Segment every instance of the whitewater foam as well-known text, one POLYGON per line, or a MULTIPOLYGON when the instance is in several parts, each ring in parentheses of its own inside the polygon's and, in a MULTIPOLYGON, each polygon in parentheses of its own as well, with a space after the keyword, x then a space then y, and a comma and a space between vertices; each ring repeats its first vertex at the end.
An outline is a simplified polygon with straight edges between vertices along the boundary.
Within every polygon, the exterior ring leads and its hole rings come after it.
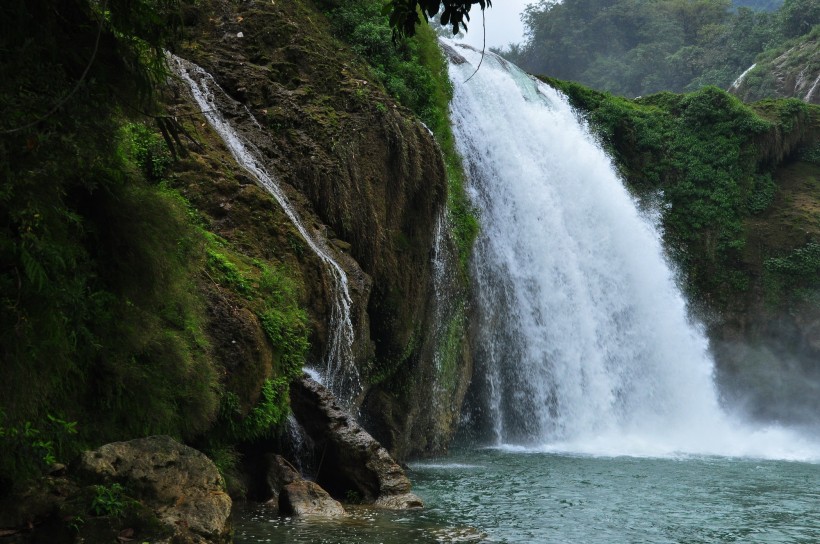
POLYGON ((694 454, 786 459, 819 459, 820 446, 786 428, 755 427, 729 417, 721 408, 713 379, 713 363, 702 327, 687 318, 686 302, 675 283, 675 272, 665 259, 660 236, 651 219, 641 215, 611 161, 562 94, 489 53, 477 74, 465 84, 481 54, 470 48, 443 42, 468 62, 449 64, 454 91, 451 113, 458 148, 467 166, 469 195, 479 214, 482 228, 474 251, 473 266, 477 318, 474 348, 477 366, 485 379, 485 397, 498 445, 530 451, 557 451, 607 455, 666 456, 694 454))

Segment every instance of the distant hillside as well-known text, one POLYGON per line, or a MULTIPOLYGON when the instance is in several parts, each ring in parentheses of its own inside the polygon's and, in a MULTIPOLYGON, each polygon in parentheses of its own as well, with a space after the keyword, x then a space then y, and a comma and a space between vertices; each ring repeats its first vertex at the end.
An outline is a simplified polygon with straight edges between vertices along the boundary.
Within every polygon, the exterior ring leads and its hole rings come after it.
POLYGON ((820 3, 815 0, 710 0, 565 0, 559 3, 543 0, 527 8, 523 18, 529 40, 525 44, 511 46, 501 54, 530 72, 578 82, 591 87, 630 97, 641 96, 665 90, 677 92, 693 91, 710 84, 726 89, 762 54, 780 49, 784 43, 811 33, 813 26, 820 23, 820 3))
POLYGON ((752 69, 729 88, 731 92, 747 102, 758 100, 769 97, 783 98, 792 97, 814 104, 820 104, 820 25, 816 25, 812 32, 788 42, 759 56, 752 69))
POLYGON ((775 11, 781 7, 783 3, 783 0, 733 0, 732 4, 734 8, 747 7, 759 11, 775 11))

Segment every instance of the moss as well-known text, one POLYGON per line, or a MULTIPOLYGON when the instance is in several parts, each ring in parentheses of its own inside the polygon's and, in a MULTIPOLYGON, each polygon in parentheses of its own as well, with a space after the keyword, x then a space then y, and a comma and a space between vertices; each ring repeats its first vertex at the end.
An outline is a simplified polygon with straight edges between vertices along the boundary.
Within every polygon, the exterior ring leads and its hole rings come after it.
POLYGON ((791 299, 790 302, 801 301, 817 301, 820 296, 820 242, 812 241, 782 256, 767 258, 764 263, 765 273, 766 296, 770 303, 775 304, 781 302, 783 298, 791 299))
POLYGON ((461 301, 446 324, 441 338, 436 346, 436 360, 438 364, 438 382, 445 391, 455 391, 458 385, 458 380, 461 364, 462 352, 467 322, 465 306, 461 301))
MULTIPOLYGON (((367 382, 373 385, 381 384, 395 377, 396 373, 402 368, 407 366, 407 364, 419 345, 419 336, 415 331, 409 340, 405 345, 402 351, 391 357, 384 357, 380 359, 371 361, 366 370, 365 378, 367 382)), ((403 379, 404 387, 406 387, 408 382, 403 379)))
POLYGON ((207 269, 213 274, 212 279, 218 283, 243 295, 248 296, 251 294, 251 288, 244 275, 240 273, 236 264, 227 256, 214 247, 209 247, 207 251, 207 269))

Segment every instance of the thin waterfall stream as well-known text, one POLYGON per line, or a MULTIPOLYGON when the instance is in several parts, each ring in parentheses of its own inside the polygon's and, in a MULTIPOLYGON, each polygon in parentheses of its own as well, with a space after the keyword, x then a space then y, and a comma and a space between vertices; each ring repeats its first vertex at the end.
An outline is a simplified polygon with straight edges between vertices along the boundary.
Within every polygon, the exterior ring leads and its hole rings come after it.
MULTIPOLYGON (((211 74, 191 62, 169 53, 170 65, 175 72, 188 86, 194 99, 212 128, 217 132, 239 165, 247 171, 257 183, 273 196, 311 250, 324 263, 324 270, 331 281, 332 298, 328 344, 323 362, 320 366, 321 381, 344 403, 350 403, 359 391, 361 386, 357 370, 353 360, 352 349, 355 337, 351 316, 351 299, 347 274, 318 237, 310 232, 273 175, 266 167, 261 153, 251 141, 241 135, 230 123, 221 112, 220 99, 231 104, 235 103, 216 82, 211 74)), ((262 128, 247 108, 236 107, 257 127, 262 128)))

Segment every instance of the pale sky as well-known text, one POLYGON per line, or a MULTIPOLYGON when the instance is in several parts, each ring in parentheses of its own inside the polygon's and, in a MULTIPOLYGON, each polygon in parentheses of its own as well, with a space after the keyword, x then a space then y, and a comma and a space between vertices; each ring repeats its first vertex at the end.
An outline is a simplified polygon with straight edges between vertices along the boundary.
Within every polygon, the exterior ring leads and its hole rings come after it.
MULTIPOLYGON (((504 47, 510 43, 521 43, 524 39, 523 35, 524 29, 520 19, 520 15, 528 4, 535 3, 538 0, 493 0, 493 7, 487 9, 485 14, 486 20, 486 47, 504 47)), ((470 13, 469 31, 462 41, 481 49, 483 38, 482 33, 481 10, 476 3, 470 13)))

